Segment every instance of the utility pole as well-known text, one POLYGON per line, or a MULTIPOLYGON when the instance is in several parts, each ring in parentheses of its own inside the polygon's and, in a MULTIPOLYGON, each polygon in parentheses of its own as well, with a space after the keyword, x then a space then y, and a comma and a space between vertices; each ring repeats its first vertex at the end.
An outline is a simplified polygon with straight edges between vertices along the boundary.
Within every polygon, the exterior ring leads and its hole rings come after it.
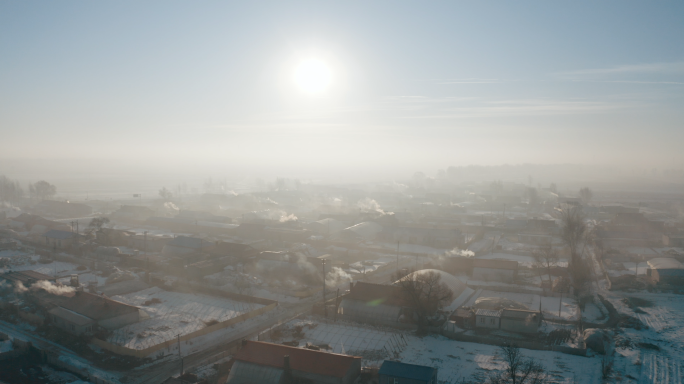
POLYGON ((180 334, 177 335, 178 345, 178 350, 179 358, 181 362, 181 366, 179 379, 182 381, 181 377, 183 376, 183 360, 181 354, 180 335, 180 334))
POLYGON ((322 260, 323 278, 323 299, 324 313, 326 318, 327 318, 327 314, 326 297, 326 281, 325 268, 326 260, 324 259, 322 260))
POLYGON ((400 242, 398 240, 397 242, 397 249, 396 256, 397 260, 396 262, 397 268, 396 266, 397 272, 399 269, 399 246, 400 242))
POLYGON ((149 257, 147 253, 146 246, 146 240, 148 231, 144 231, 144 252, 146 259, 147 281, 148 283, 150 282, 150 278, 149 261, 149 257))
POLYGON ((559 302, 559 318, 561 318, 561 309, 563 294, 563 289, 561 289, 560 292, 561 294, 559 302))

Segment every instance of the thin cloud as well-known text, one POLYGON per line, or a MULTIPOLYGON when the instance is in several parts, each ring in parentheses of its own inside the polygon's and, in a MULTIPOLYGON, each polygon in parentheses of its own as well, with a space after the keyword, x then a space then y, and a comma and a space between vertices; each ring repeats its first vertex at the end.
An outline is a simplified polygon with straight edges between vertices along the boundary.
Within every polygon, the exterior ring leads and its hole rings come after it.
POLYGON ((498 79, 493 79, 473 78, 467 78, 463 79, 452 79, 440 81, 439 84, 488 84, 498 83, 502 82, 498 79))
POLYGON ((684 85, 684 82, 664 81, 641 81, 621 80, 571 80, 574 82, 589 82, 612 83, 617 83, 640 84, 659 84, 680 85, 684 85))
POLYGON ((598 75, 625 74, 644 74, 648 73, 653 74, 661 74, 684 73, 684 62, 674 62, 670 63, 656 63, 633 65, 624 65, 607 68, 601 68, 578 70, 558 73, 559 76, 575 76, 598 75))

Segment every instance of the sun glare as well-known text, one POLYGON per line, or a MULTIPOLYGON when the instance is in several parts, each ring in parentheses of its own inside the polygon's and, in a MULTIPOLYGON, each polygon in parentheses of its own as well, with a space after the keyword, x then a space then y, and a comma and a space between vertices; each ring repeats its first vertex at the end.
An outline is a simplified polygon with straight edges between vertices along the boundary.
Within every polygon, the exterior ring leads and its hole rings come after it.
POLYGON ((319 93, 325 90, 331 83, 331 72, 328 66, 322 61, 315 59, 310 59, 300 63, 295 70, 294 79, 297 86, 303 91, 309 93, 319 93))

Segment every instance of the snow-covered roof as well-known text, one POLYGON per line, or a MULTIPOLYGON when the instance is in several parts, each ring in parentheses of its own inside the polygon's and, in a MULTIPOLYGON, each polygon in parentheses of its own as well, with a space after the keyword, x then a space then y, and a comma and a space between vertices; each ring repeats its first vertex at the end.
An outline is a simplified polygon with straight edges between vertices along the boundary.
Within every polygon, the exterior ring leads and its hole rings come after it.
POLYGON ((477 309, 476 314, 476 316, 496 317, 500 317, 501 315, 501 311, 497 310, 485 309, 477 309))
POLYGON ((651 269, 684 269, 684 265, 675 259, 671 258, 653 258, 647 262, 651 269))

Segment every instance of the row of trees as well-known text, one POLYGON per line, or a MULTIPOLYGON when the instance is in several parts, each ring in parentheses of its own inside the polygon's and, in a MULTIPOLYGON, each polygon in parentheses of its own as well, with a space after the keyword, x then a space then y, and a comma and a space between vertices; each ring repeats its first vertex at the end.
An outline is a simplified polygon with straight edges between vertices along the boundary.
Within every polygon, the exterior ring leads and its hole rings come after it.
MULTIPOLYGON (((3 175, 0 175, 0 201, 4 201, 12 203, 19 203, 21 199, 25 196, 25 191, 17 180, 13 180, 3 175)), ((35 183, 29 183, 28 186, 29 197, 41 200, 49 199, 55 196, 57 192, 57 187, 46 181, 42 180, 35 183)))

